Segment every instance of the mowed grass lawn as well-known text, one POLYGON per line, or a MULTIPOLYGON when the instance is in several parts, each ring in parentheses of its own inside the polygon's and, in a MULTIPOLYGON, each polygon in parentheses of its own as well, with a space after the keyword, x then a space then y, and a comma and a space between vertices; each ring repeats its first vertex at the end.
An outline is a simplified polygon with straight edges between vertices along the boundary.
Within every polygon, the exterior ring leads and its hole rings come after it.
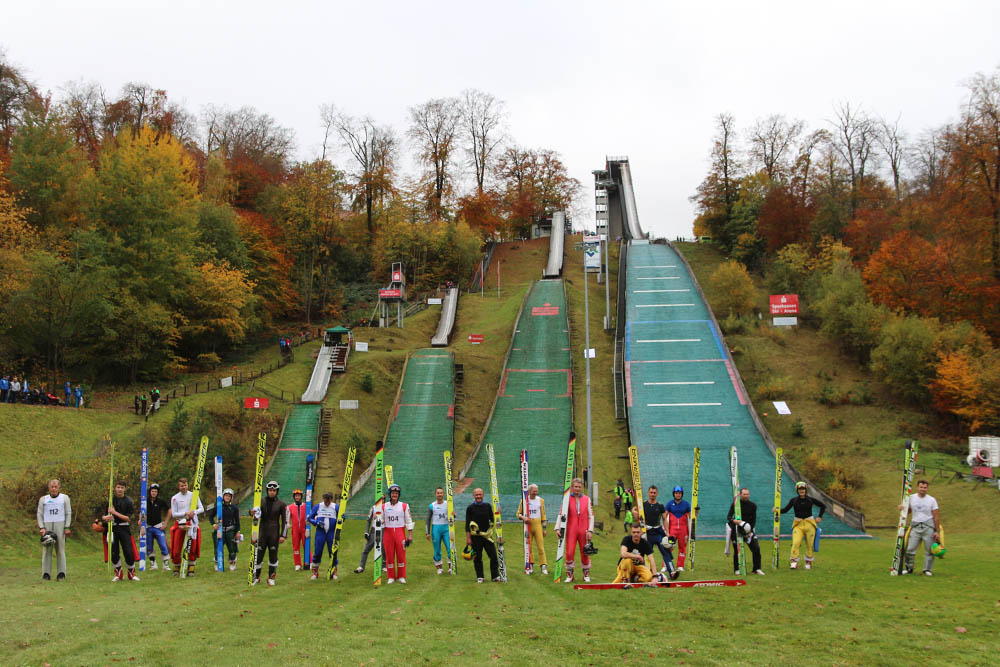
MULTIPOLYGON (((4 602, 0 610, 0 663, 5 665, 178 664, 479 664, 492 661, 501 664, 735 664, 995 664, 999 609, 995 586, 1000 577, 995 536, 958 535, 951 539, 947 558, 938 562, 934 578, 887 576, 894 541, 886 539, 823 542, 814 571, 770 570, 770 544, 763 545, 766 576, 750 578, 745 588, 578 591, 540 576, 525 577, 519 569, 523 553, 515 527, 507 527, 509 583, 476 585, 471 563, 459 560, 459 577, 436 576, 430 564, 430 547, 419 533, 410 553, 408 584, 371 588, 371 568, 360 576, 352 573, 361 549, 360 522, 347 523, 340 582, 314 581, 292 571, 289 545, 283 545, 277 587, 247 587, 245 551, 236 572, 215 573, 203 555, 195 579, 180 581, 161 571, 145 572, 140 582, 110 584, 96 539, 72 541, 67 582, 40 581, 36 544, 25 540, 6 551, 0 573, 4 602)), ((701 541, 695 571, 684 573, 686 579, 731 577, 730 560, 722 555, 722 541, 701 541)), ((598 538, 594 581, 612 579, 621 527, 598 538)), ((548 550, 551 559, 556 546, 550 532, 548 550)))

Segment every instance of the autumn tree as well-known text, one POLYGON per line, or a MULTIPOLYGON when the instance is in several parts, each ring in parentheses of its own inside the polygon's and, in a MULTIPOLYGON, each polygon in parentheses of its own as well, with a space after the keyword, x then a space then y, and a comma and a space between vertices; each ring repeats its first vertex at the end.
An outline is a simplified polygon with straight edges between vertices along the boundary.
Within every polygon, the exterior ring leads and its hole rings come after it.
POLYGON ((768 189, 760 206, 756 224, 758 233, 765 241, 767 251, 772 253, 788 244, 808 242, 810 235, 809 224, 812 217, 812 210, 789 185, 779 184, 768 189))
POLYGON ((438 219, 445 217, 445 199, 451 193, 453 177, 451 173, 456 136, 461 118, 461 108, 456 98, 437 98, 409 108, 410 124, 407 134, 417 150, 418 156, 427 173, 428 193, 428 208, 433 218, 438 219))
POLYGON ((867 171, 875 160, 873 154, 880 128, 876 120, 857 107, 852 107, 849 102, 844 102, 834 107, 835 120, 830 123, 834 127, 832 146, 843 162, 849 175, 850 193, 849 215, 853 216, 858 206, 859 190, 864 183, 867 171))
POLYGON ((726 228, 732 215, 732 210, 738 198, 738 186, 742 168, 737 153, 735 120, 731 114, 723 113, 716 118, 717 133, 713 141, 709 173, 698 187, 696 195, 691 198, 698 208, 701 224, 708 229, 724 250, 729 251, 736 241, 736 237, 726 234, 726 228))
POLYGON ((15 130, 20 124, 21 116, 36 98, 36 94, 33 86, 22 71, 11 63, 4 50, 0 47, 0 148, 4 153, 8 150, 15 130))
POLYGON ((772 114, 764 118, 757 119, 748 134, 750 147, 749 156, 751 160, 751 167, 755 170, 762 169, 770 180, 774 181, 782 179, 787 175, 790 167, 788 163, 797 138, 802 132, 805 125, 803 121, 797 120, 790 121, 780 114, 772 114))
POLYGON ((729 260, 718 267, 709 278, 709 284, 711 288, 719 297, 717 301, 719 310, 730 316, 739 317, 749 315, 753 310, 756 294, 756 290, 752 279, 743 264, 734 260, 729 260))
POLYGON ((331 105, 322 105, 321 114, 324 124, 332 128, 353 160, 355 169, 351 172, 354 194, 354 209, 364 213, 366 226, 370 238, 374 238, 377 217, 382 206, 386 203, 393 193, 397 153, 397 141, 394 133, 390 127, 378 124, 370 117, 355 118, 338 110, 331 105))
POLYGON ((465 136, 465 149, 472 167, 478 193, 484 193, 486 176, 489 172, 496 152, 505 139, 505 105, 503 101, 488 93, 474 89, 468 89, 462 92, 460 105, 462 130, 465 136))

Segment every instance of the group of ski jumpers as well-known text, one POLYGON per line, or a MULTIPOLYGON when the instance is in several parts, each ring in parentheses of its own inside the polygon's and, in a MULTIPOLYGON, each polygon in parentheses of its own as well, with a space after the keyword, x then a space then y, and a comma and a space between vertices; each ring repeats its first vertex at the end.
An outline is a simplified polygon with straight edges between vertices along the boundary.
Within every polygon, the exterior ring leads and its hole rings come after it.
MULTIPOLYGON (((266 555, 269 585, 275 586, 279 547, 291 533, 295 569, 311 568, 311 579, 317 579, 324 550, 333 560, 331 579, 336 579, 335 531, 340 509, 329 491, 307 514, 300 489, 293 490, 291 504, 280 500, 278 482, 270 481, 260 507, 251 508, 248 515, 259 519, 254 578, 259 582, 266 555), (312 528, 313 550, 303 562, 302 547, 306 523, 312 528)), ((160 484, 149 485, 145 535, 150 570, 158 569, 156 554, 158 546, 164 571, 180 572, 186 535, 191 534, 186 576, 193 576, 201 545, 200 517, 221 528, 230 570, 235 570, 241 540, 240 519, 232 488, 223 492, 222 513, 218 515, 214 504, 206 511, 200 499, 194 507, 187 479, 182 477, 168 505, 159 495, 160 484)), ((634 522, 621 542, 616 583, 647 583, 658 577, 676 579, 684 569, 693 511, 680 485, 673 488, 673 499, 665 505, 658 501, 658 487, 650 485, 643 506, 644 523, 634 522), (662 566, 657 570, 654 550, 659 550, 662 566)), ((114 569, 113 581, 139 581, 135 571, 139 555, 131 529, 131 518, 138 509, 127 493, 126 480, 116 480, 110 505, 98 507, 93 530, 106 534, 110 526, 112 540, 104 539, 105 555, 114 569)), ((583 480, 573 478, 565 513, 555 528, 565 547, 565 582, 574 582, 577 549, 584 582, 590 582, 594 514, 589 497, 583 493, 583 480)), ((38 504, 37 518, 43 549, 43 579, 50 580, 54 563, 58 581, 66 577, 65 539, 70 533, 72 511, 69 496, 61 492, 61 481, 53 479, 38 504)), ((394 483, 381 510, 385 525, 382 542, 387 583, 406 583, 407 550, 412 543, 414 523, 408 502, 401 501, 401 488, 394 483)), ((477 582, 485 581, 483 555, 489 559, 490 580, 501 581, 494 509, 477 487, 466 511, 466 545, 462 557, 473 562, 477 582)), ((915 571, 914 558, 922 542, 926 546, 923 574, 930 576, 933 565, 932 547, 939 541, 940 525, 937 501, 928 494, 929 484, 922 479, 901 508, 912 513, 913 521, 905 552, 905 574, 915 571)), ((815 563, 815 535, 827 507, 809 494, 806 483, 796 483, 796 495, 773 516, 794 511, 790 568, 797 569, 804 544, 806 571, 815 563)), ((746 487, 739 489, 739 519, 733 502, 727 515, 727 554, 731 546, 735 574, 741 575, 737 549, 748 548, 752 555, 751 573, 764 575, 756 532, 757 507, 746 487)), ((536 562, 548 574, 544 538, 548 535, 545 504, 533 483, 516 511, 524 526, 529 547, 526 574, 533 574, 536 562)), ((451 570, 452 548, 444 489, 437 487, 427 509, 425 538, 433 545, 433 562, 438 575, 451 570)), ((366 542, 356 574, 363 572, 375 538, 372 522, 377 506, 371 507, 364 537, 366 542)))

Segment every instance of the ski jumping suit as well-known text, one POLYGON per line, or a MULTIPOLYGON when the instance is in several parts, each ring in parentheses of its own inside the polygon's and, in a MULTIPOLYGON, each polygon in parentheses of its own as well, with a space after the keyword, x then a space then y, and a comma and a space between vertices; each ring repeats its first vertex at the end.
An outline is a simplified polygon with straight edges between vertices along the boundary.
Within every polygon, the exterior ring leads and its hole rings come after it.
MULTIPOLYGON (((751 501, 740 499, 741 507, 741 519, 749 524, 751 528, 749 539, 745 539, 746 545, 752 553, 752 566, 751 571, 761 570, 761 556, 759 544, 754 530, 756 521, 757 505, 751 501)), ((732 533, 728 536, 734 546, 738 547, 737 541, 742 538, 734 523, 734 503, 729 509, 727 516, 727 523, 728 529, 732 533)), ((739 549, 734 547, 733 552, 734 571, 739 571, 739 549)))
POLYGON ((668 535, 672 535, 676 538, 678 554, 676 563, 678 567, 684 567, 686 555, 691 508, 689 502, 683 499, 679 502, 672 499, 666 506, 668 522, 668 535))
MULTIPOLYGON (((240 532, 239 508, 231 503, 224 502, 222 508, 222 515, 223 541, 227 549, 230 564, 235 564, 237 559, 238 547, 236 540, 236 535, 240 532)), ((211 504, 206 514, 206 519, 212 523, 216 523, 216 504, 211 504)), ((218 540, 217 533, 214 529, 212 532, 213 540, 213 546, 217 549, 218 540)))
POLYGON ((306 505, 301 502, 296 503, 294 502, 288 505, 292 539, 293 561, 294 565, 301 567, 303 564, 301 550, 303 543, 307 516, 306 515, 306 505))
POLYGON ((582 494, 578 496, 570 495, 566 520, 565 567, 570 577, 574 568, 574 553, 578 544, 580 550, 581 558, 581 564, 585 572, 590 569, 590 556, 582 552, 587 541, 587 531, 594 532, 594 517, 589 497, 582 494))
POLYGON ((398 501, 394 504, 385 502, 383 512, 385 524, 383 539, 384 561, 386 565, 388 578, 397 579, 406 577, 406 552, 404 544, 407 530, 412 531, 414 525, 407 502, 398 501))
POLYGON ((259 580, 263 564, 264 552, 266 548, 269 557, 268 566, 269 578, 274 578, 279 561, 278 554, 279 538, 286 538, 289 528, 289 511, 285 502, 276 497, 264 497, 262 501, 256 557, 256 567, 255 578, 259 580))
MULTIPOLYGON (((119 550, 128 568, 128 579, 134 578, 135 562, 138 556, 138 551, 131 533, 129 520, 113 516, 112 521, 113 539, 111 547, 111 562, 117 577, 121 578, 123 574, 119 554, 119 550)), ((116 512, 127 517, 133 513, 134 507, 132 500, 126 496, 120 498, 116 496, 112 498, 112 506, 116 512)))
POLYGON ((164 530, 164 511, 169 511, 169 505, 157 495, 155 499, 150 496, 147 497, 147 521, 146 544, 149 559, 151 564, 155 563, 155 545, 159 544, 162 560, 166 563, 170 555, 164 530))
POLYGON ((626 535, 620 543, 625 547, 629 553, 637 554, 643 557, 643 561, 640 565, 630 558, 620 557, 617 569, 617 576, 613 583, 624 583, 636 581, 644 583, 649 582, 653 579, 653 574, 648 567, 647 559, 652 560, 653 548, 645 538, 640 538, 638 546, 632 541, 631 535, 626 535))
POLYGON ((808 496, 801 498, 796 495, 781 511, 782 515, 790 509, 794 509, 793 542, 790 553, 790 560, 795 563, 799 562, 800 547, 804 538, 806 550, 805 561, 812 564, 814 558, 814 542, 817 524, 812 514, 812 507, 816 504, 820 509, 818 517, 822 517, 826 509, 824 504, 808 496))
POLYGON ((368 557, 374 546, 374 542, 375 538, 372 526, 374 519, 374 513, 375 509, 373 505, 369 511, 365 529, 366 543, 363 550, 359 564, 360 569, 363 571, 368 557))
POLYGON ((429 504, 426 525, 426 533, 430 536, 433 547, 433 556, 434 564, 439 568, 443 566, 442 555, 442 543, 446 549, 450 564, 451 550, 448 527, 447 502, 443 500, 441 503, 433 502, 429 504))
POLYGON ((318 570, 325 546, 327 551, 334 559, 334 565, 338 564, 338 558, 333 555, 333 545, 335 537, 339 503, 333 503, 328 504, 324 502, 313 506, 309 519, 310 524, 316 527, 314 534, 314 548, 311 563, 312 570, 318 570))
POLYGON ((485 550, 490 560, 490 566, 491 578, 495 580, 499 578, 499 566, 496 547, 491 536, 491 531, 494 524, 494 516, 492 504, 484 502, 474 502, 468 506, 466 513, 466 532, 474 552, 473 561, 476 576, 480 579, 484 578, 483 569, 483 551, 485 550))
POLYGON ((52 546, 43 546, 42 553, 42 574, 51 576, 52 553, 55 549, 57 556, 57 570, 59 574, 66 574, 65 540, 65 530, 69 530, 72 518, 71 503, 69 498, 66 494, 60 493, 54 497, 49 494, 42 496, 39 500, 36 513, 36 517, 39 529, 44 529, 56 539, 56 544, 52 546))
MULTIPOLYGON (((179 492, 171 498, 171 513, 175 521, 171 528, 171 559, 176 567, 180 567, 185 539, 189 528, 185 513, 191 509, 192 492, 190 490, 183 494, 179 492)), ((189 567, 189 575, 200 553, 200 542, 201 534, 198 517, 199 514, 204 514, 204 507, 200 497, 191 522, 195 531, 195 536, 191 544, 189 556, 189 567)))
MULTIPOLYGON (((538 553, 539 565, 547 565, 543 534, 543 528, 547 520, 545 510, 544 500, 540 495, 528 500, 528 512, 529 544, 534 543, 534 550, 538 553)), ((523 520, 524 515, 523 502, 523 497, 516 514, 523 520)), ((535 562, 533 552, 529 547, 529 562, 532 566, 535 562)))

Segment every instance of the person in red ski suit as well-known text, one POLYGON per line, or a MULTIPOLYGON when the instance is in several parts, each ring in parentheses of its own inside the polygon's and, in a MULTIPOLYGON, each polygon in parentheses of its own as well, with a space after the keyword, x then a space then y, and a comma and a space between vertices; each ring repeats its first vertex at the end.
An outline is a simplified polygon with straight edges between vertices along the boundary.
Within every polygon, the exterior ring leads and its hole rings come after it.
POLYGON ((677 544, 677 554, 676 563, 678 572, 683 572, 685 563, 692 509, 688 501, 683 499, 684 491, 682 486, 675 486, 673 490, 673 500, 666 505, 665 514, 668 520, 668 529, 667 534, 675 537, 677 544))
POLYGON ((293 560, 296 571, 303 569, 302 548, 304 538, 306 519, 306 505, 302 502, 303 492, 299 489, 295 489, 292 495, 293 499, 293 503, 287 505, 290 519, 290 524, 292 539, 293 560))
POLYGON ((583 479, 577 478, 572 480, 571 490, 566 517, 560 517, 565 523, 563 528, 566 532, 565 555, 566 582, 572 582, 574 578, 574 551, 579 547, 585 582, 590 582, 590 557, 585 550, 585 545, 591 541, 594 528, 594 516, 589 497, 583 494, 583 479))
POLYGON ((412 542, 412 533, 414 525, 408 504, 399 501, 401 488, 394 484, 389 487, 388 494, 389 502, 385 503, 383 511, 385 527, 383 538, 384 561, 387 569, 387 585, 397 582, 406 584, 406 549, 412 542))

